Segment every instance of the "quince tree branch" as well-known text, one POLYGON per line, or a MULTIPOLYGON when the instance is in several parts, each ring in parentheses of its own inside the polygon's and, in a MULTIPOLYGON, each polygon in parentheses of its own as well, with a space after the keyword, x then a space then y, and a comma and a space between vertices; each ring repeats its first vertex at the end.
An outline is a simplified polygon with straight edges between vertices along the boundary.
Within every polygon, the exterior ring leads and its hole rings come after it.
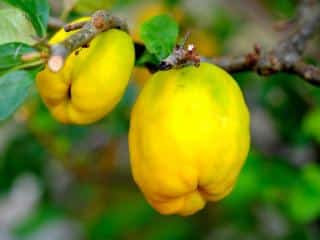
POLYGON ((320 86, 320 68, 306 63, 302 58, 303 53, 306 48, 307 43, 320 28, 320 3, 316 0, 303 0, 299 6, 298 13, 295 19, 295 31, 290 34, 287 38, 276 44, 274 48, 269 51, 265 51, 258 46, 255 46, 253 52, 242 56, 232 57, 220 57, 208 59, 203 59, 213 63, 223 68, 227 71, 231 73, 246 71, 254 71, 261 75, 270 75, 279 72, 286 72, 298 75, 308 82, 314 85, 320 86))
POLYGON ((94 13, 89 21, 84 21, 72 24, 66 25, 64 28, 66 32, 77 30, 78 31, 63 41, 56 44, 50 45, 50 56, 48 60, 48 67, 51 71, 56 72, 61 70, 67 57, 74 51, 82 47, 86 47, 90 42, 93 39, 100 33, 108 30, 113 28, 117 28, 122 30, 128 32, 128 27, 125 21, 117 17, 112 15, 106 11, 101 10, 94 13))
MULTIPOLYGON (((170 56, 162 61, 159 65, 155 65, 146 63, 145 65, 150 71, 167 70, 173 68, 177 68, 192 64, 198 66, 200 61, 213 63, 231 73, 246 71, 253 71, 261 75, 267 76, 279 72, 288 72, 299 76, 308 82, 314 85, 320 86, 320 68, 306 63, 303 59, 303 54, 306 48, 307 43, 320 28, 320 2, 316 0, 301 0, 296 17, 289 24, 294 26, 294 31, 285 39, 277 43, 274 48, 270 50, 266 50, 256 44, 252 52, 239 56, 226 56, 210 58, 203 58, 198 55, 194 46, 190 45, 186 46, 182 45, 177 45, 170 56)), ((82 47, 86 47, 92 39, 102 32, 112 28, 118 28, 128 32, 127 24, 122 20, 112 15, 105 11, 97 11, 92 16, 91 20, 68 25, 64 27, 66 31, 79 30, 62 42, 49 46, 48 68, 57 73, 63 67, 65 59, 74 51, 82 47)), ((137 59, 144 52, 145 46, 139 43, 135 43, 137 59)), ((52 18, 48 25, 54 28, 63 25, 52 18)))
POLYGON ((64 27, 65 25, 64 21, 61 20, 61 19, 53 17, 49 17, 48 24, 48 28, 52 30, 58 30, 64 27))
MULTIPOLYGON (((265 76, 280 72, 286 72, 298 75, 308 82, 314 85, 320 86, 320 69, 303 61, 302 56, 307 43, 320 28, 320 3, 316 0, 302 0, 299 6, 298 13, 294 20, 295 25, 295 31, 290 34, 287 38, 276 44, 272 50, 266 51, 258 45, 255 44, 253 52, 240 56, 226 56, 211 58, 201 58, 201 61, 205 62, 209 62, 219 66, 228 72, 233 73, 245 71, 253 71, 265 76)), ((152 66, 151 71, 160 70, 166 70, 179 67, 181 63, 188 62, 190 56, 186 51, 182 52, 174 49, 173 53, 158 66, 156 67, 152 66)))

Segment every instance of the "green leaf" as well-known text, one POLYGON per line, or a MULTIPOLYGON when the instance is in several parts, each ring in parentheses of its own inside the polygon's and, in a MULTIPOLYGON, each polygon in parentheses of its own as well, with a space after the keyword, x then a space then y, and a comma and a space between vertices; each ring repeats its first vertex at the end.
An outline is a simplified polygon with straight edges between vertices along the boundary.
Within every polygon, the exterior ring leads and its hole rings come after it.
POLYGON ((304 119, 302 124, 304 133, 309 136, 313 138, 318 142, 320 142, 320 109, 315 109, 315 110, 307 114, 304 119))
POLYGON ((29 90, 33 82, 34 75, 28 71, 20 70, 21 71, 10 72, 0 77, 0 120, 3 120, 9 117, 13 113, 14 113, 19 106, 23 103, 29 94, 29 90))
POLYGON ((45 36, 46 34, 47 25, 49 16, 49 5, 47 0, 5 0, 7 3, 22 10, 27 14, 31 21, 36 31, 39 36, 45 36))
POLYGON ((27 18, 24 12, 16 8, 7 5, 0 8, 0 27, 1 31, 0 38, 0 44, 3 44, 11 42, 22 42, 28 44, 33 44, 35 41, 31 37, 36 35, 35 29, 27 18))
POLYGON ((295 1, 289 0, 280 0, 282 1, 276 0, 267 0, 269 1, 264 0, 265 6, 270 9, 270 11, 274 12, 276 15, 277 16, 288 18, 292 17, 295 13, 296 11, 296 7, 297 5, 295 1))
POLYGON ((158 65, 160 62, 155 55, 150 53, 147 51, 146 50, 138 60, 137 58, 136 65, 139 66, 143 66, 147 63, 158 65))
POLYGON ((252 202, 258 199, 261 195, 261 188, 263 188, 263 184, 261 180, 261 172, 263 171, 264 165, 263 166, 265 160, 258 154, 252 151, 249 154, 244 167, 241 172, 238 180, 233 191, 232 192, 229 197, 225 198, 222 202, 226 207, 235 211, 245 211, 252 202))
MULTIPOLYGON (((30 239, 29 235, 30 236, 42 227, 44 224, 49 223, 52 221, 58 220, 63 218, 63 212, 59 209, 54 206, 50 205, 50 203, 46 203, 40 206, 40 207, 30 214, 22 221, 16 226, 15 227, 14 232, 19 236, 25 238, 30 239)), ((29 145, 31 144, 29 143, 25 143, 29 145)), ((42 149, 39 150, 43 150, 43 147, 42 149)))
POLYGON ((315 164, 310 164, 303 168, 302 173, 301 179, 297 183, 289 199, 289 204, 288 204, 291 215, 297 222, 303 223, 307 223, 312 221, 320 216, 320 167, 315 164))
POLYGON ((1 45, 0 46, 0 74, 1 76, 1 72, 7 69, 9 69, 22 64, 24 63, 21 59, 22 55, 31 52, 36 51, 33 48, 23 43, 19 43, 15 42, 17 43, 9 43, 1 45))
POLYGON ((147 50, 152 54, 156 55, 159 61, 166 58, 172 51, 176 43, 179 31, 178 26, 174 19, 168 15, 165 14, 154 17, 147 21, 142 24, 140 32, 141 38, 146 46, 147 50))

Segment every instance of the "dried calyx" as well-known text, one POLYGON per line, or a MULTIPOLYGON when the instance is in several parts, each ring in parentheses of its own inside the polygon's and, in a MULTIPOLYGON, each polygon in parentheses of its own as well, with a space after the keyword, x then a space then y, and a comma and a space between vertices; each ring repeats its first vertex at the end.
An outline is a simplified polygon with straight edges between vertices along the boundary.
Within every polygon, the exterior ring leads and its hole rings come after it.
POLYGON ((158 71, 159 70, 166 70, 178 68, 182 68, 183 67, 192 65, 197 67, 200 65, 200 61, 201 59, 199 54, 197 53, 196 48, 193 44, 186 44, 187 41, 190 34, 189 32, 188 32, 181 43, 177 44, 172 53, 165 59, 160 63, 158 71))

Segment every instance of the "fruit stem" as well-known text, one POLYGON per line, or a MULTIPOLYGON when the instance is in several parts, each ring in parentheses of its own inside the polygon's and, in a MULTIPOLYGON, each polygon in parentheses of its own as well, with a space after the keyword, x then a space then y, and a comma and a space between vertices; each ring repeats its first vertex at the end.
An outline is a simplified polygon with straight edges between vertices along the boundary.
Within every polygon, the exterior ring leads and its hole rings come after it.
POLYGON ((194 66, 199 67, 200 65, 200 56, 197 52, 195 46, 192 44, 186 45, 186 43, 190 35, 190 32, 187 32, 181 43, 177 44, 175 48, 173 50, 172 54, 162 61, 159 66, 159 70, 167 70, 180 68, 188 66, 194 66))

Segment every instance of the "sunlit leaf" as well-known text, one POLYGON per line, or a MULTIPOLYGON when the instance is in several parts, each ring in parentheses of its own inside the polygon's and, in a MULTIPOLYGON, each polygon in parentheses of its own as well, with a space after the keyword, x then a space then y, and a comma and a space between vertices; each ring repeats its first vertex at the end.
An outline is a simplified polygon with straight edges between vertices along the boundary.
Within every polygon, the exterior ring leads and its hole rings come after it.
POLYGON ((304 119, 303 124, 303 131, 309 136, 313 138, 317 141, 320 142, 320 109, 317 109, 307 114, 304 119))
POLYGON ((4 70, 9 69, 22 64, 24 63, 21 59, 22 55, 31 52, 36 51, 33 48, 23 43, 19 43, 15 42, 17 43, 9 43, 1 45, 0 46, 0 74, 1 76, 1 71, 6 71, 4 70))
POLYGON ((20 42, 28 44, 32 44, 35 42, 32 38, 32 36, 37 36, 34 28, 24 12, 16 8, 9 6, 4 7, 0 8, 0 27, 1 31, 0 38, 0 44, 3 44, 11 42, 20 42))
POLYGON ((320 167, 315 164, 310 164, 304 168, 302 172, 302 176, 301 180, 297 182, 296 186, 289 199, 289 203, 288 204, 290 212, 292 216, 297 222, 301 222, 306 223, 311 221, 317 218, 320 214, 320 167))
POLYGON ((22 10, 27 14, 39 36, 44 36, 46 35, 46 31, 49 15, 49 5, 47 0, 3 0, 5 1, 11 5, 18 8, 22 10))
POLYGON ((150 53, 155 54, 159 61, 168 56, 172 51, 176 43, 179 31, 178 26, 174 19, 168 15, 165 14, 154 17, 147 21, 143 23, 140 33, 142 39, 145 44, 147 49, 150 53))
POLYGON ((29 90, 33 82, 34 75, 27 71, 21 70, 20 71, 10 72, 0 77, 0 120, 3 120, 9 117, 13 113, 14 113, 19 106, 23 103, 29 94, 29 90))

